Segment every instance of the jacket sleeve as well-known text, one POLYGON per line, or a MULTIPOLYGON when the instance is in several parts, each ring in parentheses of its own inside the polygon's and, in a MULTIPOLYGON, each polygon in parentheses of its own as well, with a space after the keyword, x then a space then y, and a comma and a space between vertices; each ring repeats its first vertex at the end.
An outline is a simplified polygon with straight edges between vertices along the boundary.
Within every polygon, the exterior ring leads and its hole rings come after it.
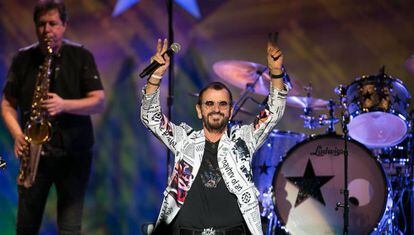
POLYGON ((249 136, 250 147, 253 152, 261 146, 271 132, 275 127, 282 117, 285 109, 286 103, 286 98, 288 91, 288 87, 285 83, 285 88, 282 90, 275 88, 271 86, 270 89, 266 108, 259 113, 256 117, 255 121, 251 124, 243 127, 244 136, 249 136))
POLYGON ((179 140, 183 140, 186 135, 186 131, 181 127, 176 125, 169 121, 167 117, 162 113, 160 102, 160 92, 157 88, 156 92, 149 94, 145 94, 145 87, 142 92, 141 115, 141 120, 144 125, 160 140, 171 150, 175 156, 177 149, 177 143, 179 140))

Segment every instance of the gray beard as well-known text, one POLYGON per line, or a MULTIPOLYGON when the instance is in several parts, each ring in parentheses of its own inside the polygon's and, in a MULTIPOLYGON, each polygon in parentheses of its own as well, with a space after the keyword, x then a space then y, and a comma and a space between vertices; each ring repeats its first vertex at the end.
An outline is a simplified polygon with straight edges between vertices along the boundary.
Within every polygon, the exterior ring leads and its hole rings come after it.
POLYGON ((203 116, 202 120, 203 120, 204 125, 209 132, 218 133, 220 133, 224 131, 227 126, 229 119, 229 117, 224 117, 224 114, 222 121, 218 123, 209 123, 208 118, 211 114, 212 113, 208 114, 206 118, 203 116))

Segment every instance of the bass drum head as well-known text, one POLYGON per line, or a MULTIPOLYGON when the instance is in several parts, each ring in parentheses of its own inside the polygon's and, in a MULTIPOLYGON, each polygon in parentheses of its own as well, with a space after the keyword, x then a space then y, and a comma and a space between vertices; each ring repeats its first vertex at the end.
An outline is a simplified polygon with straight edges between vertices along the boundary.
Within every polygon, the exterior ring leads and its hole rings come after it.
MULTIPOLYGON (((344 157, 343 153, 344 141, 339 135, 323 135, 310 138, 292 148, 279 166, 273 178, 273 184, 275 195, 275 209, 278 218, 286 230, 293 234, 343 234, 343 208, 335 209, 338 202, 343 203, 344 197, 341 193, 344 183, 344 157)), ((349 234, 368 234, 375 229, 384 214, 388 199, 388 184, 383 169, 367 148, 355 141, 350 140, 348 144, 349 167, 348 184, 350 201, 349 228, 349 234)))

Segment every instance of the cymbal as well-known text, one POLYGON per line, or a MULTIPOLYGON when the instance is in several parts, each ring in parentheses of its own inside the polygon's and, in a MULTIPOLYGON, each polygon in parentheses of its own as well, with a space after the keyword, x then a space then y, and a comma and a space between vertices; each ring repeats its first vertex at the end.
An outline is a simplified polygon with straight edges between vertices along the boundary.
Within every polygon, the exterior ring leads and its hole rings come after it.
POLYGON ((405 61, 403 67, 404 65, 404 67, 410 74, 414 75, 414 54, 412 55, 405 61))
POLYGON ((214 63, 213 68, 214 72, 223 80, 237 87, 242 89, 246 89, 248 84, 252 84, 258 79, 256 83, 252 88, 252 92, 257 93, 263 95, 268 95, 269 91, 269 84, 270 78, 268 74, 266 73, 267 67, 263 65, 251 62, 244 61, 230 60, 225 60, 214 63))
MULTIPOLYGON (((268 95, 269 91, 270 81, 270 77, 267 70, 266 66, 253 62, 233 60, 225 60, 214 63, 213 68, 214 72, 223 80, 239 88, 243 89, 247 89, 247 85, 252 84, 258 79, 257 83, 254 86, 252 92, 263 95, 268 95)), ((303 89, 303 85, 297 80, 290 77, 288 83, 290 90, 288 95, 292 95, 296 96, 301 94, 303 89)))
POLYGON ((304 96, 288 96, 286 101, 288 106, 299 108, 311 108, 315 110, 320 110, 327 109, 327 107, 329 103, 330 102, 322 99, 304 96))

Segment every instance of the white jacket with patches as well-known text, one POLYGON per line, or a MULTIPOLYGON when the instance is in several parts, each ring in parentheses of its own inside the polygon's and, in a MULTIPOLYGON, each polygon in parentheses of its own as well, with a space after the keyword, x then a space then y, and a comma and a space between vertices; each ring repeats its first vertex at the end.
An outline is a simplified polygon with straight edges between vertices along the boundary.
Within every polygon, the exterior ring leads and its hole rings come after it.
MULTIPOLYGON (((253 154, 261 145, 266 140, 268 135, 273 129, 284 113, 287 92, 288 92, 286 84, 284 90, 280 90, 271 87, 268 102, 267 117, 254 124, 238 126, 232 127, 228 134, 223 134, 220 140, 218 150, 218 160, 219 168, 225 183, 229 191, 234 194, 237 198, 240 210, 251 233, 255 235, 263 234, 262 229, 259 207, 257 198, 258 192, 253 183, 251 164, 253 154)), ((159 89, 151 94, 147 94, 143 91, 141 110, 141 119, 144 125, 170 149, 175 156, 175 160, 174 168, 167 187, 164 192, 164 197, 159 215, 157 221, 156 226, 162 222, 168 224, 173 220, 182 206, 201 165, 204 149, 205 139, 203 130, 195 131, 190 127, 184 123, 178 126, 172 123, 162 114, 159 98, 159 89)))

